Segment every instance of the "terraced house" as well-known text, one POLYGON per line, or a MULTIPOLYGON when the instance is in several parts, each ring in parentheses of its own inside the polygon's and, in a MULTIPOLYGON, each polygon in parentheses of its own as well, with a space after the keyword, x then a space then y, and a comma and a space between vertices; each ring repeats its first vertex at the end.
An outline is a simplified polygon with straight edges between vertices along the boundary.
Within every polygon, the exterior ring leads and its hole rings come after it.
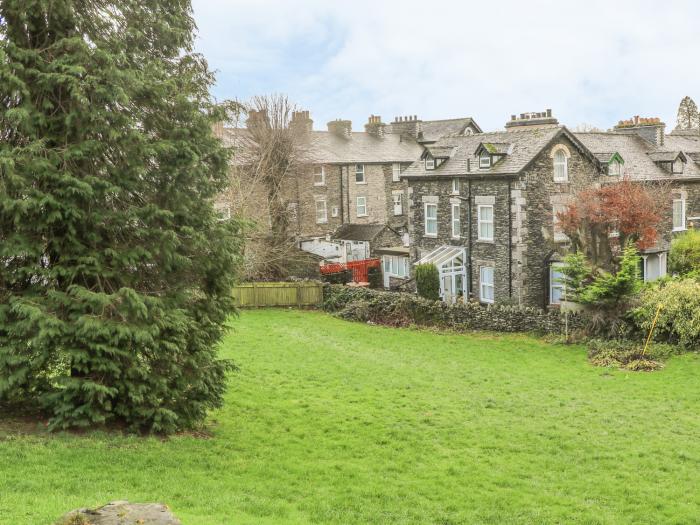
MULTIPOLYGON (((329 122, 325 131, 314 130, 309 111, 293 112, 290 127, 300 131, 301 149, 304 153, 304 163, 300 169, 285 179, 283 191, 291 228, 297 237, 301 248, 331 260, 346 261, 366 258, 375 254, 378 247, 405 244, 408 224, 405 182, 401 180, 401 174, 421 153, 424 145, 432 144, 445 135, 470 135, 482 131, 471 118, 425 121, 414 116, 398 117, 390 124, 385 124, 379 116, 370 116, 362 131, 353 131, 351 121, 339 119, 329 122)), ((237 152, 236 162, 246 164, 245 152, 247 129, 222 128, 218 131, 237 152)), ((259 204, 246 214, 265 222, 265 196, 259 191, 253 202, 259 204)), ((232 196, 226 195, 219 200, 219 206, 225 211, 232 196)), ((256 192, 249 184, 237 185, 237 192, 256 192)), ((253 114, 249 119, 265 117, 253 114)))
POLYGON ((549 111, 513 115, 503 131, 445 138, 425 146, 420 159, 410 165, 402 175, 408 186, 410 249, 404 256, 411 263, 433 263, 440 271, 441 296, 448 302, 467 296, 484 303, 505 302, 541 307, 557 306, 561 301, 564 290, 559 281, 562 256, 568 251, 568 239, 557 227, 556 214, 576 198, 577 193, 590 186, 616 181, 625 176, 643 184, 662 180, 672 183, 674 196, 669 202, 667 220, 657 245, 643 254, 645 279, 652 279, 665 274, 666 255, 671 237, 685 228, 700 215, 700 171, 695 163, 699 157, 700 135, 680 131, 666 136, 664 125, 656 119, 634 119, 622 122, 608 133, 574 133, 559 124, 549 111))

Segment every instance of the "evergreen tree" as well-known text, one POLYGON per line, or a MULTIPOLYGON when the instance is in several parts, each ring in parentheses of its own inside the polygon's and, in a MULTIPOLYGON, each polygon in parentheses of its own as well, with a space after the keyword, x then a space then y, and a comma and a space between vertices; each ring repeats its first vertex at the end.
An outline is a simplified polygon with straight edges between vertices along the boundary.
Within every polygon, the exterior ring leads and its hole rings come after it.
POLYGON ((690 97, 686 96, 682 100, 679 106, 677 117, 677 125, 676 129, 681 130, 700 130, 700 115, 696 104, 690 97))
POLYGON ((169 432, 201 422, 207 409, 220 405, 230 363, 217 359, 217 346, 233 308, 230 293, 238 263, 239 237, 236 222, 218 222, 211 200, 226 186, 228 153, 212 133, 212 123, 222 120, 224 109, 214 106, 208 92, 213 79, 203 58, 192 52, 194 24, 189 0, 1 0, 0 5, 0 319, 0 401, 40 401, 49 412, 51 428, 83 427, 117 422, 139 431, 169 432))

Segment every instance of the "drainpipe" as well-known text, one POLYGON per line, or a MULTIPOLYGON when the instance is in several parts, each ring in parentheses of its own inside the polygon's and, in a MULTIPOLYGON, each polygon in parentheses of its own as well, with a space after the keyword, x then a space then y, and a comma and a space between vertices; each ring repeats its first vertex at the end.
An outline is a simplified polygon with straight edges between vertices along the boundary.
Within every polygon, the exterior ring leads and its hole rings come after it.
POLYGON ((339 184, 339 197, 340 211, 341 225, 345 223, 345 208, 343 194, 343 186, 344 188, 343 179, 343 169, 340 165, 339 184))
POLYGON ((468 285, 469 295, 472 296, 474 292, 472 285, 472 262, 473 258, 472 251, 472 220, 472 182, 470 178, 468 181, 468 252, 468 285))
POLYGON ((509 298, 512 298, 512 198, 511 187, 512 183, 511 179, 508 179, 508 214, 509 226, 508 230, 509 234, 508 245, 508 258, 509 280, 509 298))

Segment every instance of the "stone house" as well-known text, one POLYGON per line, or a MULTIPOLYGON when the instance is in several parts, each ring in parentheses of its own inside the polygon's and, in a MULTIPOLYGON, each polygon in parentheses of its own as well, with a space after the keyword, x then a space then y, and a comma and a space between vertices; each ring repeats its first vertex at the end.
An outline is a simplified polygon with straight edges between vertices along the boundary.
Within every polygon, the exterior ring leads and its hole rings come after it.
MULTIPOLYGON (((370 116, 362 131, 353 131, 351 121, 339 119, 328 123, 325 131, 314 130, 309 111, 293 112, 289 129, 298 130, 299 149, 305 160, 298 171, 287 177, 282 190, 288 213, 288 223, 303 249, 336 260, 340 257, 344 262, 346 241, 353 242, 358 240, 341 238, 344 225, 375 225, 388 226, 393 234, 372 240, 374 248, 389 242, 401 245, 408 228, 406 193, 406 183, 400 179, 402 172, 423 152, 422 144, 432 144, 444 135, 480 133, 481 129, 471 118, 425 121, 415 117, 398 117, 390 124, 384 124, 379 116, 370 116)), ((231 206, 237 195, 252 195, 252 204, 243 214, 262 225, 269 215, 268 200, 259 186, 245 177, 246 149, 248 143, 247 130, 220 127, 218 131, 236 151, 233 190, 220 198, 217 204, 223 215, 228 215, 232 209, 240 212, 240 206, 231 206)))
POLYGON ((700 134, 693 132, 675 132, 666 136, 663 123, 656 119, 634 119, 622 122, 609 132, 573 133, 556 121, 548 112, 513 115, 502 132, 444 138, 426 146, 420 159, 407 168, 403 177, 408 183, 410 250, 407 257, 412 263, 435 263, 441 273, 441 294, 447 302, 466 296, 484 303, 507 302, 539 307, 557 306, 565 290, 559 282, 561 259, 568 249, 568 239, 557 227, 556 213, 565 209, 584 188, 618 181, 625 177, 644 184, 670 184, 672 193, 658 245, 642 253, 644 278, 650 280, 665 275, 667 254, 672 237, 700 220, 700 167, 694 163, 700 160, 700 134))

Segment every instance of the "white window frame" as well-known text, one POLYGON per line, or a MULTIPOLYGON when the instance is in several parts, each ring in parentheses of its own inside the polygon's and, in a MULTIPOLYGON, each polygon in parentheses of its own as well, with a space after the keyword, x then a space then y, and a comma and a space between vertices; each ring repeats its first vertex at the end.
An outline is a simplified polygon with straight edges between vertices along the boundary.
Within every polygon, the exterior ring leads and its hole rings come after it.
POLYGON ((392 181, 395 182, 400 182, 401 170, 401 164, 399 163, 393 163, 392 166, 392 181))
POLYGON ((609 163, 608 175, 613 176, 622 176, 624 168, 623 169, 623 164, 617 160, 614 160, 609 163))
POLYGON ((491 156, 485 153, 482 153, 479 157, 479 168, 482 169, 487 169, 491 167, 491 156))
POLYGON ((365 169, 365 165, 363 164, 355 164, 355 183, 358 184, 366 184, 365 169), (358 180, 358 175, 360 178, 360 180, 358 180))
POLYGON ((495 271, 494 267, 488 266, 482 266, 480 269, 479 283, 480 289, 479 293, 480 295, 480 302, 488 304, 493 304, 495 300, 495 288, 494 284, 495 278, 495 271), (484 278, 490 271, 490 283, 484 278), (491 290, 490 297, 487 297, 489 288, 491 290))
POLYGON ((452 215, 451 220, 451 228, 452 238, 460 238, 461 234, 461 223, 460 210, 461 208, 459 203, 451 203, 451 211, 452 215))
POLYGON ((392 195, 393 205, 393 213, 395 216, 399 216, 403 214, 403 197, 401 193, 397 193, 392 195))
POLYGON ((434 170, 435 168, 435 160, 432 158, 426 158, 425 161, 425 169, 428 170, 434 170))
MULTIPOLYGON (((549 278, 549 283, 550 287, 549 294, 549 305, 560 305, 561 301, 565 300, 565 294, 566 290, 565 286, 563 282, 555 282, 554 272, 556 268, 562 268, 566 265, 560 262, 550 263, 549 278), (560 301, 555 303, 554 299, 554 290, 560 290, 560 301)), ((561 271, 557 272, 561 274, 561 271)))
POLYGON ((451 193, 454 195, 458 195, 460 193, 459 184, 459 179, 457 178, 453 178, 452 181, 452 189, 451 193))
POLYGON ((494 205, 490 204, 483 205, 477 205, 477 221, 478 231, 477 240, 482 241, 494 241, 495 235, 495 212, 494 205), (491 208, 491 220, 484 220, 482 217, 482 210, 491 208), (488 225, 492 226, 491 227, 491 233, 490 237, 482 234, 482 226, 486 226, 487 233, 488 235, 488 225))
POLYGON ((562 149, 558 149, 558 150, 554 152, 553 158, 554 176, 554 182, 564 183, 569 181, 568 172, 568 157, 566 153, 562 149), (561 166, 563 170, 563 175, 558 175, 558 167, 561 166), (559 160, 563 157, 563 161, 559 160))
POLYGON ((334 218, 339 216, 339 208, 336 206, 335 206, 331 208, 331 216, 334 217, 334 218))
POLYGON ((367 200, 367 196, 356 196, 356 217, 368 217, 367 200), (359 211, 362 207, 362 213, 359 211))
POLYGON ((684 165, 683 161, 677 158, 672 164, 672 170, 671 170, 673 174, 682 174, 684 171, 684 165), (680 168, 679 170, 677 167, 678 165, 680 168))
POLYGON ((386 274, 393 277, 402 278, 407 278, 409 275, 409 260, 407 256, 387 255, 383 255, 383 267, 386 274))
POLYGON ((673 199, 672 217, 673 223, 673 231, 686 231, 686 202, 684 198, 679 199, 673 199), (677 221, 676 208, 677 203, 681 204, 680 217, 677 218, 680 219, 680 225, 677 225, 677 221))
POLYGON ((425 237, 437 237, 438 233, 438 207, 437 203, 424 203, 424 221, 425 237), (428 212, 428 210, 434 206, 434 217, 430 218, 428 212), (429 229, 429 224, 434 224, 435 231, 430 233, 429 229))
POLYGON ((325 170, 325 166, 321 165, 322 166, 314 166, 313 181, 313 185, 316 186, 324 186, 326 185, 325 170), (316 171, 317 168, 320 168, 320 172, 318 174, 316 171), (320 181, 316 180, 318 175, 320 175, 320 181))
POLYGON ((316 220, 316 224, 326 224, 328 221, 327 206, 327 202, 325 198, 316 198, 315 201, 316 220), (322 208, 319 207, 320 204, 322 204, 322 208))

